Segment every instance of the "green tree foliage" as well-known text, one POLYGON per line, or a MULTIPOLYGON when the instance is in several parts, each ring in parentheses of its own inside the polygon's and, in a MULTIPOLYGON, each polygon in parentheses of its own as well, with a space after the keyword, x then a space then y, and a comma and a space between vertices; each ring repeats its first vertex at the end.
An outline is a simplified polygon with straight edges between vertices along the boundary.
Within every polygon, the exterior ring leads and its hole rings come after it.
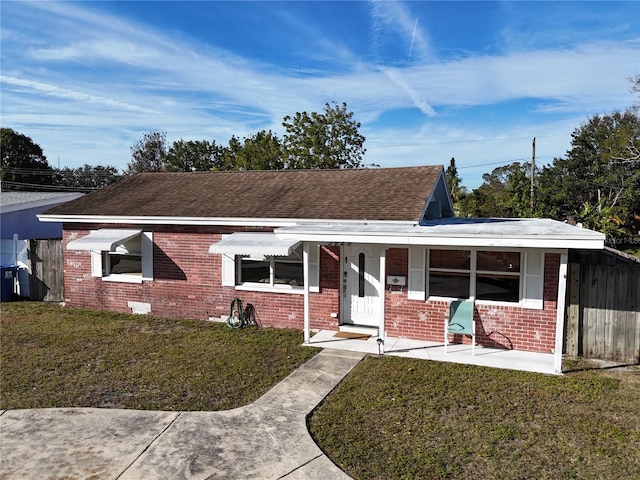
POLYGON ((102 188, 119 180, 121 177, 117 168, 113 166, 93 166, 86 164, 78 168, 72 168, 66 167, 60 170, 55 170, 55 184, 67 190, 71 189, 76 190, 94 190, 102 188))
POLYGON ((327 103, 322 113, 297 113, 294 117, 286 116, 282 121, 287 133, 282 140, 271 131, 263 130, 243 138, 232 136, 227 147, 217 146, 215 142, 201 141, 177 141, 164 153, 165 135, 158 132, 150 132, 140 141, 132 147, 132 160, 126 173, 135 173, 145 171, 160 171, 157 167, 158 158, 162 159, 165 171, 244 170, 313 169, 328 168, 357 168, 363 166, 362 159, 365 152, 364 144, 365 138, 358 131, 361 125, 353 119, 353 112, 347 111, 346 102, 340 105, 327 103))
POLYGON ((142 139, 131 146, 132 160, 127 164, 126 175, 145 172, 161 172, 164 168, 164 160, 167 152, 166 147, 166 132, 151 131, 143 135, 142 139))
POLYGON ((477 217, 491 217, 506 218, 527 217, 531 216, 530 203, 530 178, 528 174, 530 167, 529 163, 522 164, 515 162, 509 165, 495 168, 491 173, 483 175, 483 184, 479 187, 463 197, 460 202, 460 214, 464 216, 477 217))
POLYGON ((452 157, 449 165, 445 171, 445 174, 447 186, 450 193, 454 209, 454 214, 459 217, 462 213, 461 201, 467 196, 466 190, 461 183, 462 181, 458 173, 455 161, 455 158, 452 157))
POLYGON ((0 147, 1 153, 0 176, 2 183, 2 190, 25 190, 36 191, 44 189, 49 190, 52 188, 41 188, 53 185, 53 178, 54 170, 49 164, 43 152, 42 148, 29 137, 4 126, 0 131, 0 147))
POLYGON ((621 220, 618 216, 614 207, 605 206, 599 209, 587 203, 582 210, 576 214, 575 220, 587 227, 605 234, 609 238, 614 238, 626 235, 626 230, 621 220))
POLYGON ((538 201, 543 207, 545 216, 560 218, 570 215, 583 215, 586 227, 611 231, 611 229, 602 227, 612 222, 620 224, 628 223, 634 216, 640 214, 640 130, 640 119, 635 109, 602 116, 596 115, 572 133, 572 147, 567 153, 565 158, 556 158, 551 165, 543 169, 538 179, 538 201))
POLYGON ((637 111, 640 107, 640 75, 637 75, 633 78, 628 79, 632 82, 632 84, 631 91, 637 93, 638 97, 635 102, 631 108, 637 111))
POLYGON ((314 169, 357 168, 362 166, 363 155, 367 151, 364 147, 365 137, 359 133, 360 123, 353 120, 353 112, 347 111, 347 105, 343 102, 341 106, 334 102, 325 104, 324 113, 311 112, 296 113, 294 117, 288 116, 284 117, 283 125, 286 130, 283 142, 284 164, 285 168, 294 169, 314 169))
POLYGON ((455 158, 451 157, 450 163, 445 172, 447 186, 449 190, 452 200, 454 204, 459 202, 464 193, 464 189, 461 184, 461 179, 458 174, 458 172, 455 161, 455 158))
POLYGON ((164 166, 166 171, 178 172, 206 171, 215 169, 222 165, 222 158, 225 151, 224 147, 217 145, 215 141, 199 140, 191 140, 187 141, 180 139, 179 141, 175 141, 169 149, 164 159, 164 166))
POLYGON ((229 146, 225 151, 220 169, 231 170, 279 170, 284 168, 282 149, 282 144, 279 138, 270 131, 261 130, 257 133, 244 138, 242 141, 234 136, 229 140, 229 146))

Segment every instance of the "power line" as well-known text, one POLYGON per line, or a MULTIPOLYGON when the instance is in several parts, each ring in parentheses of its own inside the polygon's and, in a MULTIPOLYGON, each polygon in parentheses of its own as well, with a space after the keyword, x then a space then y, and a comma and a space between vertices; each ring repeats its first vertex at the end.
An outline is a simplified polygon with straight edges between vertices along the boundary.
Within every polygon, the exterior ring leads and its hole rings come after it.
POLYGON ((120 176, 120 174, 112 172, 99 170, 84 171, 80 171, 77 169, 73 169, 51 170, 30 168, 12 167, 2 167, 2 172, 26 175, 53 176, 59 175, 72 174, 75 176, 96 178, 94 177, 105 177, 120 176))
MULTIPOLYGON (((530 161, 530 159, 524 158, 517 158, 515 159, 507 160, 495 162, 481 164, 468 166, 457 167, 458 170, 473 168, 483 167, 484 166, 503 165, 516 162, 525 162, 525 163, 530 161)), ((541 157, 537 156, 536 159, 545 158, 553 158, 551 157, 541 157)))
POLYGON ((2 187, 8 186, 11 187, 27 187, 31 189, 44 190, 56 191, 81 192, 89 192, 97 190, 103 187, 71 187, 55 185, 45 185, 1 180, 2 187))

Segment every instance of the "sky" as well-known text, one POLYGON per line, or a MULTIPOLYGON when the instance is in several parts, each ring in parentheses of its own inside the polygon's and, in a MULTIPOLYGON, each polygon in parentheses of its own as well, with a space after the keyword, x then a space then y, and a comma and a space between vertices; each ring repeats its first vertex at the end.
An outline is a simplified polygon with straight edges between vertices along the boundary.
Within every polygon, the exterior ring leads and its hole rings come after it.
POLYGON ((353 2, 297 1, 276 2, 224 1, 112 1, 36 2, 3 0, 0 4, 0 124, 27 135, 42 148, 51 166, 109 165, 124 170, 131 159, 131 146, 152 130, 166 132, 167 141, 204 139, 226 145, 233 134, 240 139, 264 129, 283 137, 283 117, 300 112, 321 112, 327 102, 346 102, 366 139, 364 163, 388 167, 441 164, 446 167, 454 156, 464 187, 475 188, 482 183, 482 175, 502 165, 532 160, 532 138, 536 137, 536 163, 543 166, 571 149, 571 134, 591 117, 626 109, 637 100, 629 79, 640 74, 640 2, 462 1, 353 2))

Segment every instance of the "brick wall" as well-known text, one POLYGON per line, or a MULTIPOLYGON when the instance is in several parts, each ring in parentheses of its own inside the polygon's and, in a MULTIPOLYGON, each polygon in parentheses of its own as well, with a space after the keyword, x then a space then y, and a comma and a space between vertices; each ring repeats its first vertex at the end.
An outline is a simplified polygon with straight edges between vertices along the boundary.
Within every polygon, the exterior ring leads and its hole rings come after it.
POLYGON ((340 258, 340 248, 336 247, 320 246, 320 293, 310 293, 310 327, 313 329, 321 329, 338 330, 340 307, 340 283, 341 279, 340 258), (339 315, 336 317, 331 317, 331 313, 339 315))
MULTIPOLYGON (((259 318, 265 326, 274 326, 302 328, 303 296, 299 294, 277 294, 257 292, 236 291, 233 287, 223 287, 221 279, 221 256, 208 253, 209 245, 221 239, 221 234, 227 234, 240 229, 219 227, 106 225, 86 225, 79 229, 74 225, 66 225, 63 233, 65 301, 68 306, 125 312, 132 312, 126 302, 131 301, 151 303, 151 315, 173 317, 203 319, 228 315, 232 298, 239 297, 244 304, 253 303, 259 318), (66 251, 66 245, 69 241, 85 236, 93 229, 118 227, 139 228, 153 232, 154 250, 154 281, 138 284, 105 281, 91 276, 91 259, 89 251, 66 251)), ((251 231, 269 231, 264 228, 255 228, 251 231)))
MULTIPOLYGON (((543 310, 506 306, 476 305, 475 317, 476 325, 476 340, 479 345, 505 347, 520 350, 550 353, 555 346, 555 338, 557 291, 560 258, 559 254, 545 254, 543 310)), ((405 291, 401 292, 397 290, 392 292, 385 289, 385 326, 388 336, 409 338, 442 342, 444 337, 444 323, 448 313, 448 301, 425 301, 409 300, 405 291)), ((394 270, 393 275, 407 275, 406 249, 388 249, 387 254, 387 262, 394 270)), ((471 339, 461 336, 451 337, 455 341, 469 343, 471 339)))
MULTIPOLYGON (((152 315, 172 317, 203 319, 228 315, 232 298, 239 297, 245 305, 252 302, 261 325, 266 326, 302 329, 304 317, 304 297, 300 294, 241 291, 231 287, 223 287, 221 279, 221 256, 208 253, 209 246, 220 239, 221 235, 244 229, 224 227, 158 226, 145 226, 144 231, 153 231, 154 249, 154 281, 137 284, 104 281, 91 276, 90 252, 65 250, 67 242, 87 235, 91 229, 120 227, 116 225, 85 225, 80 228, 72 223, 65 226, 63 236, 65 301, 69 306, 111 311, 130 312, 127 301, 150 303, 152 315)), ((544 310, 536 310, 499 306, 476 306, 477 342, 482 345, 500 345, 521 350, 550 352, 554 347, 558 275, 560 255, 548 253, 545 257, 544 310)), ((444 321, 448 309, 448 302, 408 300, 406 290, 394 286, 392 291, 385 289, 385 321, 387 335, 442 342, 444 321)), ((312 329, 338 329, 339 319, 330 315, 340 313, 340 295, 341 269, 339 247, 322 246, 320 250, 320 293, 310 293, 310 325, 312 329)), ((392 248, 387 251, 386 263, 388 275, 407 276, 407 248, 392 248)), ((253 231, 268 231, 268 228, 254 228, 253 231)), ((143 228, 135 225, 123 226, 129 228, 143 228)))

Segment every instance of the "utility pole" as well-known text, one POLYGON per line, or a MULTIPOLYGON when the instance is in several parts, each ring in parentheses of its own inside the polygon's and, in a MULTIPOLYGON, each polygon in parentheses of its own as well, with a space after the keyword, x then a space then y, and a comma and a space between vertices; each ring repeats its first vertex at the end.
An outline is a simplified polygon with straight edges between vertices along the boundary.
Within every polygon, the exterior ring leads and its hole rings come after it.
POLYGON ((531 217, 535 216, 534 215, 534 208, 535 204, 534 199, 534 194, 535 172, 535 159, 536 139, 537 138, 533 137, 532 142, 532 148, 531 171, 531 178, 530 195, 530 199, 531 217))

